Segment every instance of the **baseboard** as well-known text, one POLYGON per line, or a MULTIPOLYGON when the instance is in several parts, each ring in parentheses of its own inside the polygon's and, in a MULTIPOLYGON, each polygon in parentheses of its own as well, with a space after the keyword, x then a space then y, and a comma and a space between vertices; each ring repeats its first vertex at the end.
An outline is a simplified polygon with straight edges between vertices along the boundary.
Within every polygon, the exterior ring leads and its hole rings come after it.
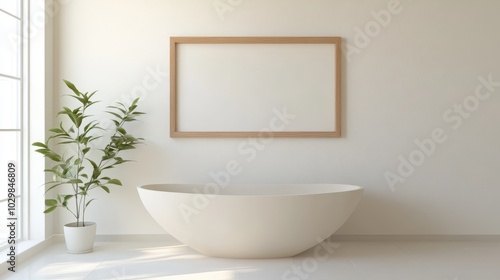
MULTIPOLYGON (((332 241, 341 242, 500 242, 500 235, 331 235, 328 239, 332 241)), ((96 235, 96 242, 152 242, 173 241, 177 240, 169 234, 131 234, 117 235, 111 234, 109 235, 96 235)), ((63 236, 61 235, 61 240, 64 240, 63 236)))
MULTIPOLYGON (((331 235, 328 239, 332 241, 341 242, 500 242, 500 235, 331 235)), ((177 240, 169 234, 126 234, 122 235, 116 234, 111 234, 107 235, 96 235, 96 242, 152 242, 173 241, 177 240)), ((60 240, 64 241, 63 235, 60 235, 60 240)))
POLYGON ((500 235, 333 235, 328 238, 332 241, 341 242, 500 242, 500 235))
MULTIPOLYGON (((332 241, 341 242, 500 242, 500 235, 331 235, 328 239, 332 241)), ((177 240, 169 234, 102 234, 96 236, 95 242, 151 242, 174 241, 177 240)), ((25 258, 32 255, 32 250, 36 253, 50 245, 56 243, 64 242, 64 234, 56 234, 42 241, 25 241, 20 244, 26 244, 19 247, 17 255, 25 258)))
MULTIPOLYGON (((95 242, 153 242, 172 241, 176 240, 169 234, 98 234, 95 238, 95 242)), ((64 242, 64 234, 56 234, 52 236, 54 242, 60 243, 64 242)))

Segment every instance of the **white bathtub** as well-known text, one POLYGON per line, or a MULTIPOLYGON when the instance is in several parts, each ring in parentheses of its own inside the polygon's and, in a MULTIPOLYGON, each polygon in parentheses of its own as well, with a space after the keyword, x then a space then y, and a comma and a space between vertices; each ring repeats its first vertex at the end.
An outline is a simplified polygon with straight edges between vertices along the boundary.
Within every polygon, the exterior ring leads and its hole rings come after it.
POLYGON ((205 185, 160 184, 137 187, 140 197, 148 212, 169 234, 190 247, 208 256, 230 258, 274 258, 294 256, 318 244, 331 235, 345 222, 355 209, 361 197, 363 188, 356 186, 329 184, 277 185, 231 185, 221 188, 213 184, 205 185))

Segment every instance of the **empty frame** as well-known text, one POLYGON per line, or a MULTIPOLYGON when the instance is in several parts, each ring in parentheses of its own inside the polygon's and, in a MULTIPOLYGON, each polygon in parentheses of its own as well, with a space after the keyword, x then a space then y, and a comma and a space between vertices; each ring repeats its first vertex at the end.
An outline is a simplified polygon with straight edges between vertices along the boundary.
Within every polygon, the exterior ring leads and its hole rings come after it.
POLYGON ((341 70, 340 37, 171 37, 170 56, 171 91, 170 96, 170 137, 339 137, 341 125, 340 76, 341 70))

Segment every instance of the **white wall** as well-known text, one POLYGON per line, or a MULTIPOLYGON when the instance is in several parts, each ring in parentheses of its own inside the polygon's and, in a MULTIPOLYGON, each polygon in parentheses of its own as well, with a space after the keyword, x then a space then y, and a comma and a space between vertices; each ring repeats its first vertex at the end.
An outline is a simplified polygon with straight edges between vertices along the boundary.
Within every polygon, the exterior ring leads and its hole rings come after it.
MULTIPOLYGON (((364 186, 366 190, 363 200, 351 218, 340 230, 338 234, 500 234, 500 207, 500 141, 500 86, 493 87, 493 94, 478 101, 473 95, 480 82, 477 78, 491 76, 494 81, 500 81, 499 51, 500 47, 499 19, 500 1, 418 1, 402 0, 399 4, 386 0, 367 1, 329 0, 219 1, 233 3, 235 7, 219 16, 211 0, 121 0, 74 0, 62 5, 55 22, 55 75, 58 95, 67 92, 60 79, 68 79, 84 90, 99 90, 104 106, 122 97, 125 101, 135 94, 142 96, 141 109, 147 112, 142 124, 136 124, 129 130, 147 139, 147 143, 129 156, 138 161, 121 169, 119 176, 126 186, 114 188, 111 196, 99 193, 88 215, 99 224, 97 234, 132 234, 165 233, 150 217, 141 204, 135 186, 150 183, 206 183, 212 181, 208 173, 223 170, 229 159, 241 162, 243 173, 232 178, 233 183, 345 183, 364 186), (249 162, 236 149, 246 139, 169 139, 169 36, 342 36, 346 48, 343 63, 343 137, 339 139, 274 139, 249 162), (416 140, 430 137, 434 129, 442 129, 435 150, 410 174, 397 172, 401 156, 407 160, 411 153, 418 160, 416 140), (476 110, 461 116, 448 110, 466 98, 468 109, 476 110), (373 20, 380 10, 389 10, 394 13, 382 26, 373 20), (404 178, 391 189, 385 177, 387 171, 404 178), (157 84, 143 89, 144 80, 157 84), (364 28, 369 28, 369 37, 359 34, 364 28)), ((70 217, 59 211, 55 230, 61 232, 61 225, 70 221, 70 217)), ((67 99, 57 99, 55 105, 57 109, 67 99)), ((489 93, 483 86, 478 93, 489 93)))

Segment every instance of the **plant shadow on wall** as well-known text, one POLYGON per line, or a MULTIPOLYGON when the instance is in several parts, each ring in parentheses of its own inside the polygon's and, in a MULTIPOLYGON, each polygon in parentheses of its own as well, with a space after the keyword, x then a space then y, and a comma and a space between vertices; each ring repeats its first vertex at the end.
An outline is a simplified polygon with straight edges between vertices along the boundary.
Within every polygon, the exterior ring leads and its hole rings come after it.
MULTIPOLYGON (((126 106, 122 103, 117 103, 113 106, 108 106, 106 113, 110 114, 113 125, 109 128, 103 126, 89 111, 93 105, 100 102, 92 99, 97 91, 82 93, 71 82, 64 80, 65 84, 72 91, 68 96, 77 100, 79 105, 74 108, 64 107, 57 113, 57 117, 62 117, 59 127, 49 129, 49 136, 45 143, 35 142, 33 146, 38 147, 36 151, 52 162, 53 166, 43 171, 53 176, 52 180, 46 183, 48 187, 46 192, 58 188, 62 193, 57 193, 55 198, 45 198, 46 209, 43 213, 49 213, 60 207, 69 211, 74 217, 77 222, 65 225, 65 234, 66 244, 69 252, 84 252, 92 250, 93 236, 89 248, 82 248, 70 249, 67 230, 73 231, 77 228, 94 227, 90 230, 95 236, 95 223, 87 222, 85 218, 86 208, 94 201, 89 196, 90 191, 100 189, 109 194, 111 185, 122 185, 120 180, 106 176, 106 172, 123 164, 130 161, 121 157, 121 152, 133 149, 139 144, 144 142, 144 138, 137 138, 128 133, 124 128, 127 123, 134 122, 143 112, 136 111, 139 98, 135 99, 130 106, 126 106)), ((81 238, 77 238, 76 242, 81 243, 81 238)))

